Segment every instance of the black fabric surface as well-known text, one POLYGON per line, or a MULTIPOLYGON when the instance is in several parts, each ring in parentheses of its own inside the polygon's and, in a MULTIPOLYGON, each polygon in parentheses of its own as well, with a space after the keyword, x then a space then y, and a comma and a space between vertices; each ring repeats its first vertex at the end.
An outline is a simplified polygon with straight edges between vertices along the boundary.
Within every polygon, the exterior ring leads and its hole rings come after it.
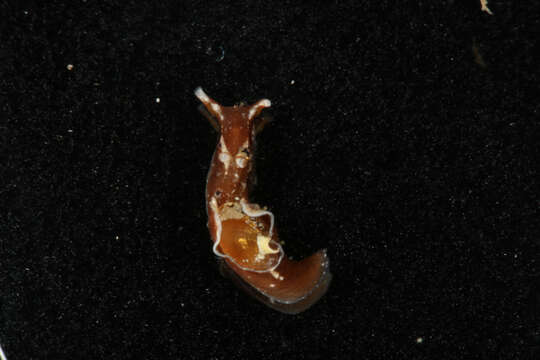
POLYGON ((539 115, 538 95, 538 46, 540 6, 533 2, 491 1, 492 16, 480 11, 480 1, 409 2, 397 5, 385 1, 283 2, 89 1, 9 1, 0 4, 0 343, 10 359, 540 359, 539 115), (217 134, 198 112, 193 90, 199 85, 223 105, 269 97, 273 120, 259 136, 257 159, 258 184, 252 199, 274 211, 286 252, 297 259, 327 247, 334 279, 327 294, 308 311, 294 316, 278 313, 253 300, 220 275, 206 227, 204 185, 217 134))

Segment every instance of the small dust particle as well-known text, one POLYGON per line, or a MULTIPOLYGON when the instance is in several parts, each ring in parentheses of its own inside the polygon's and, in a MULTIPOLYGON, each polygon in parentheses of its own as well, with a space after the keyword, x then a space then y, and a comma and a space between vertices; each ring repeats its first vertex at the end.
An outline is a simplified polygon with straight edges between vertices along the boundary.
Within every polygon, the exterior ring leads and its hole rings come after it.
POLYGON ((493 12, 489 9, 488 4, 488 0, 480 0, 481 6, 481 11, 483 11, 489 14, 489 15, 493 15, 493 12))

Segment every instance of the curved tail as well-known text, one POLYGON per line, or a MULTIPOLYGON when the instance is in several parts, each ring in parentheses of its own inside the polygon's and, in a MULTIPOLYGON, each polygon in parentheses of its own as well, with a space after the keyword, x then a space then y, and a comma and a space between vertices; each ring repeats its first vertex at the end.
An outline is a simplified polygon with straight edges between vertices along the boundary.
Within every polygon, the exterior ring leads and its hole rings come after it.
POLYGON ((297 314, 307 309, 316 302, 326 293, 332 278, 329 268, 329 260, 325 250, 321 250, 316 253, 300 261, 293 261, 285 257, 274 271, 262 273, 243 270, 227 259, 221 262, 221 272, 229 277, 240 287, 248 293, 266 305, 280 312, 291 314, 297 314))

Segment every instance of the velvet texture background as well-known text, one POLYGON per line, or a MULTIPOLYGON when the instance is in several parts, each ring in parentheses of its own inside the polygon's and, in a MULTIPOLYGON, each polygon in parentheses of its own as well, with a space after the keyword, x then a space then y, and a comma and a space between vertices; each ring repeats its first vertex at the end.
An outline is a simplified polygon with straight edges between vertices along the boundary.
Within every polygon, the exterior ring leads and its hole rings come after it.
POLYGON ((479 1, 408 2, 395 5, 386 1, 282 2, 123 1, 11 1, 0 4, 0 341, 9 359, 360 359, 539 359, 540 349, 539 106, 533 91, 538 89, 538 33, 540 6, 534 2, 491 1, 492 16, 481 11, 479 1), (287 254, 300 258, 320 248, 328 248, 334 280, 327 294, 314 307, 297 316, 278 314, 244 294, 218 272, 206 226, 204 195, 205 177, 218 136, 197 110, 196 85, 226 106, 244 100, 272 99, 272 121, 259 137, 257 160, 258 185, 252 199, 274 211, 287 254))

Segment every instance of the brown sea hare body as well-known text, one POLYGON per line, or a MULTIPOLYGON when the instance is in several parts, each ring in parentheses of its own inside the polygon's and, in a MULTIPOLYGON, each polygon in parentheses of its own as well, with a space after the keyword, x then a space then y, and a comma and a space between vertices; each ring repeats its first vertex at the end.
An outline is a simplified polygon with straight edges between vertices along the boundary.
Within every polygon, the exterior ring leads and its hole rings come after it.
POLYGON ((280 244, 272 213, 256 204, 250 202, 248 193, 250 174, 253 168, 253 156, 255 144, 256 122, 262 110, 270 106, 270 100, 264 99, 250 105, 222 106, 206 95, 201 88, 197 88, 195 94, 203 104, 208 112, 209 120, 220 130, 220 138, 211 162, 207 180, 206 195, 208 218, 208 225, 213 244, 213 252, 223 260, 223 269, 238 285, 270 307, 286 313, 297 313, 306 309, 314 303, 327 291, 331 278, 326 250, 322 250, 300 261, 294 261, 287 258, 280 244))

